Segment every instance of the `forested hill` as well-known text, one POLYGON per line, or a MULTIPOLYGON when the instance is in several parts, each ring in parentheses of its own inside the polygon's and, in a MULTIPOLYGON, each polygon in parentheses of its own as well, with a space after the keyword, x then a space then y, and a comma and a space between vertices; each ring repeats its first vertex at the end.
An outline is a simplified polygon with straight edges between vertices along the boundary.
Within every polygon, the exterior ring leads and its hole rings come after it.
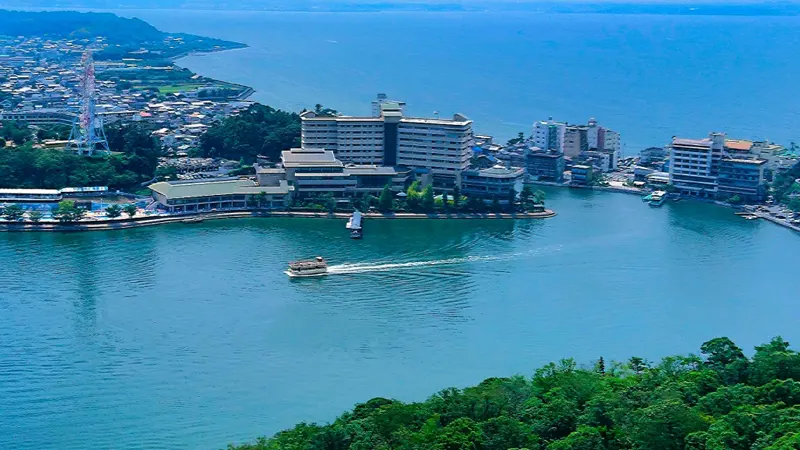
POLYGON ((493 378, 467 389, 447 389, 418 404, 379 398, 360 404, 328 425, 300 424, 273 437, 229 449, 240 450, 568 450, 800 450, 800 353, 789 348, 789 343, 778 337, 757 348, 750 359, 729 338, 716 338, 701 345, 701 355, 669 357, 656 364, 635 357, 624 363, 605 363, 601 357, 592 367, 580 368, 570 359, 543 366, 531 377, 493 378))
POLYGON ((110 13, 83 13, 71 11, 47 12, 31 12, 0 10, 0 35, 13 36, 46 36, 59 39, 64 38, 76 39, 81 38, 92 38, 96 36, 103 36, 114 43, 137 41, 142 42, 163 40, 167 35, 151 25, 139 19, 132 19, 122 18, 110 13))
POLYGON ((170 57, 187 52, 209 50, 217 48, 237 48, 245 45, 227 41, 184 34, 168 34, 137 18, 123 18, 110 13, 84 13, 72 11, 58 11, 36 12, 0 10, 0 36, 46 37, 52 39, 91 39, 102 36, 117 49, 118 56, 123 57, 126 50, 137 50, 143 47, 155 51, 159 58, 170 57), (171 37, 181 38, 180 45, 164 42, 171 37))

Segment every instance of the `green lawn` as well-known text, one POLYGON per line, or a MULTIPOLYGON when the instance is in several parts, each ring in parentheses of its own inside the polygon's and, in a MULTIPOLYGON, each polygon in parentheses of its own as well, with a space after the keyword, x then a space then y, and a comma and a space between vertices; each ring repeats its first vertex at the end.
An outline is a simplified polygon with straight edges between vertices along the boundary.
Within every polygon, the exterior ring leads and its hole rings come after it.
POLYGON ((192 91, 198 89, 204 85, 198 84, 179 84, 177 85, 167 85, 158 87, 160 93, 165 94, 171 94, 179 92, 183 92, 192 91))

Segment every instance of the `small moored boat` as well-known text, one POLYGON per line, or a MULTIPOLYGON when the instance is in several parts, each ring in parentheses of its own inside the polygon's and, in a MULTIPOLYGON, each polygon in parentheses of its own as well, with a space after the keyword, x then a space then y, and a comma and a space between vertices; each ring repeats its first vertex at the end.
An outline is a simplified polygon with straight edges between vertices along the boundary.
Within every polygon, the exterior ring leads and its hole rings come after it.
POLYGON ((286 273, 291 277, 309 277, 326 275, 328 272, 328 267, 326 261, 321 257, 319 256, 314 259, 308 260, 303 260, 289 263, 288 269, 286 273))
POLYGON ((666 195, 668 194, 664 191, 655 191, 650 195, 649 205, 652 207, 661 207, 666 200, 666 195))

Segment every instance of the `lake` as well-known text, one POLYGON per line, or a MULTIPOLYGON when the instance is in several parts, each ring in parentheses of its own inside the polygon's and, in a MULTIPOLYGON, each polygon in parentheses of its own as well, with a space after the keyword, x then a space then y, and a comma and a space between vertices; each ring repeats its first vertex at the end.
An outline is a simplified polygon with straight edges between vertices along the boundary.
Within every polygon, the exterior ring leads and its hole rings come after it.
POLYGON ((0 234, 0 444, 3 449, 216 448, 270 434, 301 421, 328 421, 355 404, 379 396, 418 401, 445 387, 476 384, 486 377, 531 373, 542 364, 567 356, 587 365, 601 356, 616 361, 636 355, 654 360, 670 354, 697 352, 702 341, 728 335, 747 351, 779 334, 796 345, 800 338, 800 319, 796 313, 797 283, 790 273, 800 253, 800 236, 766 222, 741 220, 728 209, 683 201, 652 209, 634 195, 550 189, 547 204, 559 214, 549 220, 415 221, 366 220, 364 240, 350 240, 341 219, 247 219, 171 225, 113 232, 0 234), (330 259, 335 275, 291 281, 283 272, 286 261, 320 254, 330 259))
POLYGON ((800 42, 800 17, 761 17, 580 14, 400 12, 392 13, 289 13, 248 11, 120 10, 119 14, 141 18, 166 31, 192 33, 244 42, 251 48, 186 58, 179 63, 203 75, 253 86, 257 92, 251 99, 296 112, 320 103, 352 115, 368 115, 375 93, 386 92, 390 98, 407 101, 410 114, 419 116, 448 115, 460 111, 475 121, 474 130, 507 139, 522 131, 530 133, 533 121, 549 118, 581 124, 596 116, 600 124, 621 132, 624 153, 632 155, 649 146, 662 146, 674 136, 703 137, 712 131, 723 131, 736 138, 772 140, 785 145, 798 139, 800 85, 795 79, 800 70, 800 58, 793 57, 800 42))

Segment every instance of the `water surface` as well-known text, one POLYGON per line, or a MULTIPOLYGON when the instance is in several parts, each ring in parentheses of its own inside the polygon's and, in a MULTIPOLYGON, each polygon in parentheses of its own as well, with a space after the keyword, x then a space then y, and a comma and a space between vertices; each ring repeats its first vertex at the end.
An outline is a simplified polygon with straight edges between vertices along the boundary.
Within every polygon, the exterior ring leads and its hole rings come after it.
POLYGON ((0 234, 0 449, 218 448, 288 427, 299 421, 328 421, 357 402, 379 395, 417 401, 444 387, 473 385, 486 377, 528 373, 548 361, 571 355, 584 364, 603 356, 607 361, 637 355, 652 359, 696 350, 708 338, 726 334, 747 350, 779 333, 795 345, 800 339, 796 283, 788 273, 800 251, 800 236, 771 224, 738 219, 730 210, 685 201, 654 210, 632 195, 552 190, 547 203, 560 214, 553 219, 528 221, 366 221, 363 241, 349 240, 344 220, 268 219, 216 221, 193 225, 179 224, 113 232, 0 234), (338 273, 324 278, 291 280, 282 272, 287 260, 320 254, 329 258, 338 273))

